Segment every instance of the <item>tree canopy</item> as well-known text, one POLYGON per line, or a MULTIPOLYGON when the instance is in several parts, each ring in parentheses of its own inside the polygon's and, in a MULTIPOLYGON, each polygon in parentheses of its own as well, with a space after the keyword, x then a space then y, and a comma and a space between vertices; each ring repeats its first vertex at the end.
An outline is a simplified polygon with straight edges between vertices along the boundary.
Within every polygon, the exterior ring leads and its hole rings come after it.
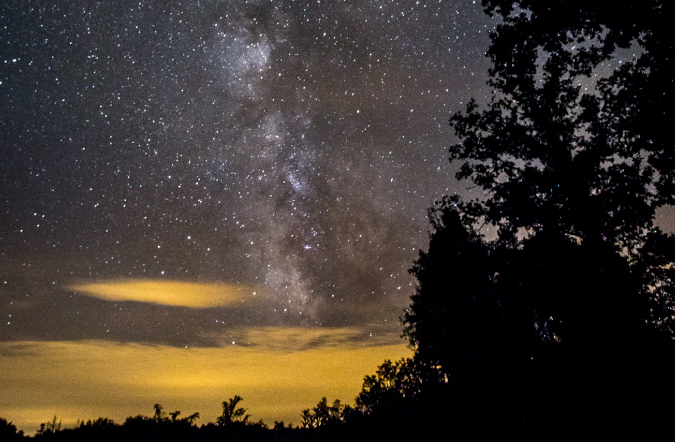
POLYGON ((585 431, 632 431, 637 437, 649 426, 654 435, 670 425, 655 417, 673 411, 666 399, 674 392, 663 384, 673 360, 674 238, 654 225, 654 211, 675 201, 673 141, 665 136, 674 81, 668 70, 674 47, 666 37, 673 9, 663 1, 595 3, 485 0, 486 12, 502 16, 488 53, 492 61, 489 84, 493 91, 490 103, 470 102, 465 111, 452 116, 450 123, 460 141, 450 148, 450 160, 461 164, 456 178, 469 181, 483 190, 483 196, 470 201, 447 197, 429 212, 433 230, 428 251, 422 253, 411 270, 419 286, 404 317, 405 332, 421 357, 438 364, 449 377, 455 408, 484 417, 474 431, 493 424, 492 434, 508 430, 524 439, 523 428, 558 428, 561 439, 585 431), (497 234, 487 237, 488 228, 497 234))

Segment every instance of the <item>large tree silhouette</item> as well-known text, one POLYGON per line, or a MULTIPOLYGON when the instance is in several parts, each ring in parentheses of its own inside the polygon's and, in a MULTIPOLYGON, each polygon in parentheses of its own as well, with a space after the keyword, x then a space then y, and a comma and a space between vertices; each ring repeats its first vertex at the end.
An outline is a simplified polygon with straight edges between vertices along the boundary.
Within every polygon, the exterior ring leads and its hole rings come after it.
POLYGON ((448 197, 430 213, 433 229, 428 252, 422 253, 412 270, 420 283, 404 319, 405 331, 421 357, 438 364, 449 376, 455 407, 477 422, 472 436, 533 437, 533 429, 557 429, 554 434, 565 439, 588 431, 606 436, 613 433, 666 434, 669 421, 657 417, 673 411, 665 367, 672 367, 673 238, 652 225, 656 208, 674 201, 675 164, 671 138, 664 136, 673 82, 667 70, 674 48, 664 36, 673 6, 656 0, 629 7, 634 14, 580 2, 522 1, 518 7, 509 2, 486 0, 487 12, 501 14, 503 22, 492 36, 490 84, 494 91, 491 103, 482 107, 472 101, 464 112, 454 115, 450 122, 461 142, 451 147, 451 160, 462 163, 456 178, 470 180, 485 193, 473 202, 448 197), (637 46, 635 59, 614 72, 605 72, 602 65, 618 47, 637 46), (488 228, 498 234, 488 241, 480 235, 488 228))

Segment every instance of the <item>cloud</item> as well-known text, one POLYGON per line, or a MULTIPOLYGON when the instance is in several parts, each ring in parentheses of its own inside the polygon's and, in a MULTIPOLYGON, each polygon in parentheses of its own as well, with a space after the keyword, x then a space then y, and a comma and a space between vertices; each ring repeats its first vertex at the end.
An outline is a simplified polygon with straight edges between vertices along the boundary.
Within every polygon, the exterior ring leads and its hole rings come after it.
POLYGON ((250 299, 256 294, 249 287, 231 284, 205 283, 197 283, 159 280, 113 280, 87 283, 79 283, 68 286, 67 288, 97 298, 110 301, 133 301, 172 306, 178 306, 196 308, 207 308, 240 304, 250 299))
MULTIPOLYGON (((168 410, 181 410, 185 413, 201 412, 200 424, 214 421, 222 410, 221 403, 236 394, 241 395, 254 420, 263 419, 268 424, 278 420, 299 424, 301 410, 315 405, 324 396, 351 404, 360 390, 365 375, 372 374, 385 359, 398 359, 412 354, 404 344, 364 347, 347 344, 285 352, 265 348, 231 345, 221 348, 184 348, 113 343, 104 341, 54 342, 28 342, 0 343, 0 359, 0 409, 4 417, 31 434, 44 422, 56 415, 67 426, 72 426, 79 419, 111 418, 120 423, 128 416, 140 414, 151 415, 153 404, 160 403, 168 410)), ((303 333, 299 330, 276 329, 280 337, 303 333)), ((254 330, 252 335, 269 337, 275 330, 254 330)))
POLYGON ((319 349, 326 352, 330 349, 343 348, 355 349, 359 348, 395 345, 402 342, 400 335, 400 326, 386 328, 374 325, 365 325, 358 327, 294 327, 290 326, 280 327, 267 326, 251 327, 237 327, 227 332, 226 337, 220 336, 210 336, 214 341, 218 341, 224 346, 233 342, 237 345, 254 348, 263 351, 273 353, 281 352, 285 353, 319 349))

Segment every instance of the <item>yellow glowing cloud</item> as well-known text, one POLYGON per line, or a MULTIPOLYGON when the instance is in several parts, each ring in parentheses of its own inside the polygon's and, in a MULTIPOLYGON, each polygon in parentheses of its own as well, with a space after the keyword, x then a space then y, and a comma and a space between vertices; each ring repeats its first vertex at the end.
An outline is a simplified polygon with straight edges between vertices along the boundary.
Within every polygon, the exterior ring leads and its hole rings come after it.
POLYGON ((199 308, 205 308, 229 305, 244 301, 251 292, 247 287, 233 284, 197 283, 170 281, 148 280, 123 280, 119 281, 103 281, 70 285, 68 288, 98 298, 111 301, 133 301, 175 306, 199 308))
MULTIPOLYGON (((255 421, 262 419, 269 424, 277 420, 299 423, 301 410, 312 407, 325 395, 331 401, 337 397, 345 403, 351 403, 360 390, 364 376, 373 373, 383 361, 412 355, 404 343, 367 347, 340 345, 287 352, 234 345, 220 348, 181 348, 132 344, 119 344, 97 341, 79 342, 30 342, 0 343, 0 408, 2 416, 30 434, 55 415, 67 426, 73 426, 78 419, 109 417, 120 423, 128 416, 140 414, 151 415, 153 404, 160 403, 168 410, 181 410, 185 413, 201 412, 200 424, 214 421, 222 410, 221 403, 237 393, 244 398, 244 405, 255 421)), ((251 335, 268 336, 272 330, 252 330, 251 335)), ((306 328, 308 335, 316 332, 306 328)), ((284 336, 283 329, 277 329, 284 336)))

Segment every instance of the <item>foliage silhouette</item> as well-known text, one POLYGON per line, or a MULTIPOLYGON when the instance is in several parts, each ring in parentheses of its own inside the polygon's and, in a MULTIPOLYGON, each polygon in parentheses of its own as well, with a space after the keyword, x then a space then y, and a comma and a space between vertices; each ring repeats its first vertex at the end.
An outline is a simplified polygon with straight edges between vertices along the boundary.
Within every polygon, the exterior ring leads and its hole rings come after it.
POLYGON ((302 418, 301 427, 306 429, 309 428, 332 427, 345 421, 346 416, 350 415, 353 410, 349 405, 343 405, 339 399, 335 400, 332 405, 328 405, 327 397, 323 397, 313 409, 306 409, 302 410, 301 417, 302 418))
POLYGON ((166 414, 163 410, 163 407, 159 404, 154 404, 154 420, 158 422, 164 421, 167 419, 166 414))
POLYGON ((184 421, 190 424, 191 425, 195 425, 196 421, 196 420, 200 418, 200 413, 198 412, 196 412, 182 419, 182 421, 184 421))
POLYGON ((104 429, 116 426, 115 422, 111 419, 105 418, 99 418, 93 421, 89 420, 86 422, 82 421, 78 426, 80 428, 99 428, 104 429))
POLYGON ((356 409, 364 415, 369 416, 387 412, 387 409, 397 409, 397 403, 414 400, 422 391, 422 384, 427 384, 436 387, 444 382, 444 378, 439 371, 434 368, 430 369, 422 365, 420 360, 407 358, 394 362, 387 360, 379 366, 375 374, 364 377, 362 390, 356 399, 356 409))
POLYGON ((23 440, 23 431, 18 431, 15 425, 3 418, 0 418, 0 440, 8 442, 18 442, 23 440))
POLYGON ((168 413, 171 419, 172 422, 175 422, 177 418, 180 414, 181 412, 178 410, 177 410, 173 412, 168 413))
POLYGON ((247 409, 243 408, 237 408, 237 405, 244 399, 236 394, 233 398, 223 402, 223 414, 217 418, 217 423, 220 425, 243 424, 247 424, 250 417, 250 415, 246 414, 247 409))
POLYGON ((301 414, 302 420, 302 428, 312 428, 316 426, 316 420, 315 416, 310 409, 304 409, 301 414))
POLYGON ((57 422, 57 416, 55 415, 52 420, 45 423, 40 423, 40 428, 37 433, 40 434, 53 433, 58 432, 61 428, 61 421, 57 422))
POLYGON ((451 161, 462 161, 456 178, 469 180, 484 191, 483 198, 467 201, 448 196, 429 212, 433 230, 427 252, 422 252, 411 270, 419 285, 403 318, 404 332, 423 360, 438 365, 449 376, 449 403, 462 428, 455 428, 465 439, 535 440, 547 431, 563 441, 584 433, 601 437, 661 437, 673 431, 673 424, 663 417, 675 411, 669 398, 675 397, 675 390, 664 382, 673 366, 673 308, 675 240, 652 225, 656 208, 675 201, 673 143, 653 121, 664 121, 674 83, 666 67, 674 52, 663 25, 672 18, 672 6, 657 0, 632 7, 636 17, 627 17, 623 10, 573 2, 579 9, 570 9, 569 2, 508 2, 486 0, 486 10, 502 16, 488 53, 493 63, 489 85, 494 88, 493 99, 485 109, 473 101, 450 121, 461 142, 451 147, 451 161), (600 66, 618 46, 627 47, 630 43, 641 45, 638 57, 612 74, 601 75, 600 66), (484 238, 489 228, 497 237, 484 238))

